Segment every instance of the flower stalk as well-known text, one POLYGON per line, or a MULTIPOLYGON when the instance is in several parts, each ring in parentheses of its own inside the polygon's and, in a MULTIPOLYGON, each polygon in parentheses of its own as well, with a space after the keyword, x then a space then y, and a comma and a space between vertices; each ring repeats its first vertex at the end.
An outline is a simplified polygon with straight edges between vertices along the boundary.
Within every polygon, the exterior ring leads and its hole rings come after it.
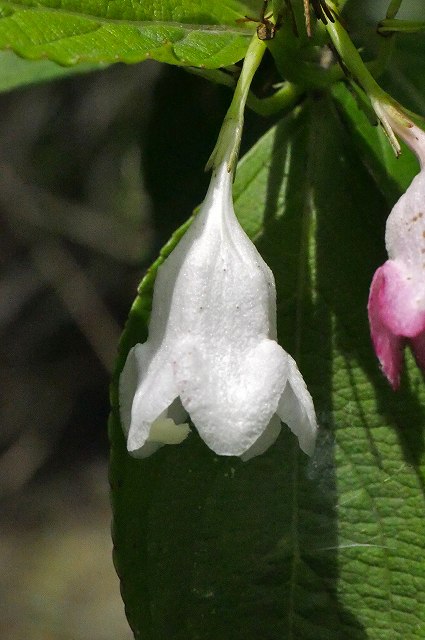
POLYGON ((386 13, 386 18, 389 19, 395 18, 400 8, 403 1, 404 0, 391 0, 386 13))
POLYGON ((340 22, 338 14, 333 3, 329 2, 336 17, 335 22, 327 22, 326 28, 333 44, 344 66, 353 78, 363 89, 367 95, 376 114, 383 127, 385 132, 396 155, 399 156, 401 152, 401 148, 387 116, 386 107, 390 107, 402 113, 402 107, 380 87, 363 61, 359 53, 348 34, 340 22))
POLYGON ((236 166, 240 145, 244 121, 244 111, 250 88, 253 77, 260 64, 266 49, 266 44, 255 35, 251 41, 246 54, 243 65, 230 106, 225 117, 214 149, 206 165, 206 170, 215 169, 226 161, 228 171, 233 172, 236 166))

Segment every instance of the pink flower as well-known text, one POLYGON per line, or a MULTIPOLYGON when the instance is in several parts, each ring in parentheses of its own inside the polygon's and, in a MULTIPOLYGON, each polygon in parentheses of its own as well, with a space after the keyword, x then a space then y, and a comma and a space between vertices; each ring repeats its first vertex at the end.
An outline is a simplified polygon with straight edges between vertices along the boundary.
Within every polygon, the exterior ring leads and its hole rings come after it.
POLYGON ((369 295, 368 310, 371 335, 376 354, 381 363, 382 369, 394 390, 399 388, 404 346, 409 343, 419 367, 425 372, 425 132, 409 121, 400 119, 400 115, 391 108, 386 112, 389 123, 395 131, 412 149, 417 155, 421 165, 421 170, 395 205, 387 219, 385 240, 389 258, 374 274, 369 295))

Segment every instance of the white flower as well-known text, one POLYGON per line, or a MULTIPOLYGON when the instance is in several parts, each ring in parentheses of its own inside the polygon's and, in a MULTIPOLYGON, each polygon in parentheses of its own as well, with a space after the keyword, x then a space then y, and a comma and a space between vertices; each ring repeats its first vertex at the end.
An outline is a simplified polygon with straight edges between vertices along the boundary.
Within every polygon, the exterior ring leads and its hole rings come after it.
POLYGON ((276 295, 273 275, 237 221, 232 204, 232 175, 223 161, 214 173, 205 201, 191 226, 177 246, 159 268, 155 284, 148 340, 130 351, 120 379, 120 412, 129 452, 139 457, 146 457, 164 444, 177 444, 187 436, 189 429, 183 421, 187 412, 205 443, 217 454, 241 456, 246 459, 264 452, 276 439, 280 431, 280 419, 287 424, 298 438, 301 449, 310 455, 313 451, 317 427, 313 402, 295 362, 276 342, 276 295))

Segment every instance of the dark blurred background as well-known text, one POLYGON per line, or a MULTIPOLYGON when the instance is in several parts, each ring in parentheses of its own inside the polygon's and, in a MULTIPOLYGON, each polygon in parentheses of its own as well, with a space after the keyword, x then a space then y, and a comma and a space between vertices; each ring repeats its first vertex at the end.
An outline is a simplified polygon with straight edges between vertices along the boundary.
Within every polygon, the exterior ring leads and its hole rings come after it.
POLYGON ((120 333, 141 276, 171 232, 189 216, 194 206, 203 198, 209 177, 202 170, 212 147, 231 94, 183 71, 147 62, 129 67, 118 65, 100 72, 18 90, 0 96, 0 330, 1 394, 0 417, 0 637, 4 640, 117 640, 130 638, 111 557, 109 491, 107 476, 108 386, 120 333))
MULTIPOLYGON (((209 176, 202 173, 230 99, 230 92, 175 68, 148 62, 130 67, 117 65, 103 71, 0 94, 0 382, 0 639, 9 640, 130 640, 111 557, 109 490, 107 475, 108 386, 119 337, 140 278, 172 231, 187 218, 205 194, 209 176)), ((365 16, 372 22, 382 16, 388 2, 375 2, 373 16, 370 2, 351 3, 360 19, 350 18, 361 39, 365 16)), ((244 142, 245 149, 269 123, 248 114, 244 142)), ((411 82, 398 97, 410 97, 412 109, 425 110, 411 82)), ((422 2, 411 0, 405 14, 422 2)))

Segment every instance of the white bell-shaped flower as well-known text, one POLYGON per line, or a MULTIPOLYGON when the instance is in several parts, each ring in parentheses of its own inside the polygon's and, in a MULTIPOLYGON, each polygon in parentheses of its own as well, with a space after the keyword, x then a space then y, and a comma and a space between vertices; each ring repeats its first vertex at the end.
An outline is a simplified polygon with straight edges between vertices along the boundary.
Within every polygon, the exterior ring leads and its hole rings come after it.
POLYGON ((285 422, 298 438, 301 449, 310 455, 313 451, 317 428, 313 402, 295 362, 276 342, 276 296, 273 274, 241 227, 235 215, 232 200, 232 177, 223 161, 214 173, 204 202, 192 225, 158 270, 155 284, 148 340, 131 349, 120 379, 120 411, 129 451, 139 457, 146 457, 164 444, 177 444, 187 436, 190 428, 183 421, 188 413, 203 440, 216 454, 240 456, 246 459, 264 452, 280 433, 280 419, 285 422))

